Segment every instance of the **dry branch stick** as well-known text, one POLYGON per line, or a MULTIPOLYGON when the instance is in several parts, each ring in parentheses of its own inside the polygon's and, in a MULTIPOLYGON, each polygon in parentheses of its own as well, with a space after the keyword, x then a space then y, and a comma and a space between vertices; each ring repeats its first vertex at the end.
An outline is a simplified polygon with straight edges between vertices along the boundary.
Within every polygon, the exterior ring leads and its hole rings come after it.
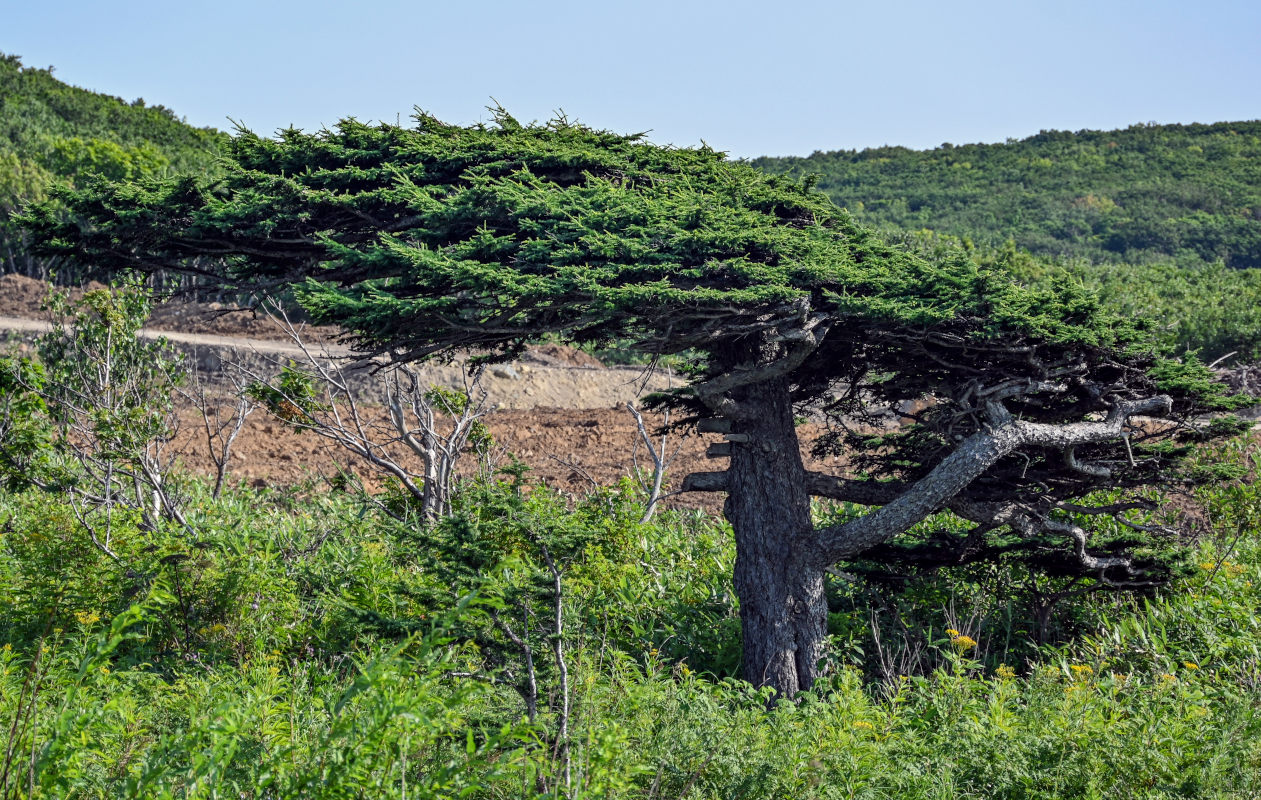
MULTIPOLYGON (((661 494, 666 471, 681 450, 683 442, 679 442, 673 453, 667 456, 668 442, 668 432, 663 432, 659 447, 654 445, 641 413, 635 408, 633 402, 627 402, 626 406, 635 420, 639 438, 645 446, 653 462, 653 473, 651 486, 641 483, 649 495, 645 510, 639 522, 645 524, 650 521, 660 501, 667 495, 661 494)), ((631 454, 638 479, 638 440, 631 454)), ((671 413, 666 409, 662 423, 663 431, 668 430, 671 413)))

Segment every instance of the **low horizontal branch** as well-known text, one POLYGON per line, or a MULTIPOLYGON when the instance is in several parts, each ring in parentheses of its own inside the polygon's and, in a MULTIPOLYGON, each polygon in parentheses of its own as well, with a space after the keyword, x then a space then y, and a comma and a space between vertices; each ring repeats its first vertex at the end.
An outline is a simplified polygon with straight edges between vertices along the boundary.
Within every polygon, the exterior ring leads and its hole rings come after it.
MULTIPOLYGON (((989 427, 970 436, 926 475, 908 486, 895 498, 885 503, 877 510, 853 520, 824 528, 817 531, 816 560, 825 566, 858 554, 908 529, 936 511, 946 508, 955 496, 1002 458, 1022 447, 1037 446, 1064 450, 1081 445, 1103 442, 1121 436, 1128 419, 1136 414, 1168 413, 1172 405, 1171 397, 1163 395, 1142 400, 1115 404, 1103 421, 1056 425, 1016 420, 999 402, 986 402, 985 414, 989 427)), ((857 490, 840 484, 838 489, 857 490)))

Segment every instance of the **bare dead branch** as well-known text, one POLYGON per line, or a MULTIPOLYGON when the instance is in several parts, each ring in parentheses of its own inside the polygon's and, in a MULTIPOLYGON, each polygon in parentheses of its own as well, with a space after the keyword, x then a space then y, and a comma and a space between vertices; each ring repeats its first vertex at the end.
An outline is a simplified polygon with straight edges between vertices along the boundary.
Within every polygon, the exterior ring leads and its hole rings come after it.
POLYGON ((991 426, 970 436, 927 474, 895 499, 873 512, 845 523, 828 527, 817 532, 815 551, 817 561, 825 565, 866 550, 905 530, 946 505, 949 500, 1003 457, 1021 447, 1036 446, 1066 450, 1072 447, 1118 438, 1131 416, 1161 411, 1168 413, 1172 399, 1164 395, 1137 401, 1116 403, 1103 421, 1055 425, 1017 420, 998 402, 986 401, 985 416, 991 426))

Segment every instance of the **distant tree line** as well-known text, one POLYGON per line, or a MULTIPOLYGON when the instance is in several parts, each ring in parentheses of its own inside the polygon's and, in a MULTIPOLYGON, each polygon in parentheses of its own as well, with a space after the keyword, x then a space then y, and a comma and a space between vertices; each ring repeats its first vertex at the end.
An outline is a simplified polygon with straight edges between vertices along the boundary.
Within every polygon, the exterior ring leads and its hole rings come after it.
POLYGON ((1008 240, 1038 256, 1058 258, 1086 258, 1096 262, 1145 263, 1174 260, 1181 264, 1222 261, 1229 267, 1261 267, 1261 120, 1203 125, 1137 125, 1117 131, 1045 131, 1025 139, 998 144, 943 145, 925 152, 896 147, 816 152, 808 157, 758 158, 752 164, 768 172, 802 177, 816 175, 819 189, 867 224, 906 231, 928 230, 971 239, 978 245, 1000 246, 1008 240))

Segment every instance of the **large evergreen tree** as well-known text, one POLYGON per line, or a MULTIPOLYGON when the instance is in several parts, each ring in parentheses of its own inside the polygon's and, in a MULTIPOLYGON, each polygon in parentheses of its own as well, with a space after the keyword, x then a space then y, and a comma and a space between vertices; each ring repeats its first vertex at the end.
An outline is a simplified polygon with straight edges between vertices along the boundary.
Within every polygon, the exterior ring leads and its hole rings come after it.
POLYGON ((1142 489, 1176 478, 1181 450, 1164 441, 1204 408, 1228 403, 1202 366, 1163 358, 1137 324, 1110 318, 1080 289, 1031 291, 959 254, 932 260, 892 248, 806 185, 761 174, 710 150, 667 148, 565 122, 523 126, 501 112, 493 125, 456 128, 421 114, 414 128, 344 122, 333 132, 285 131, 275 140, 242 133, 231 142, 223 175, 215 180, 96 184, 61 196, 69 217, 50 205, 32 210, 26 222, 45 251, 115 270, 189 270, 241 288, 289 287, 320 322, 341 324, 361 349, 409 361, 469 348, 506 359, 540 336, 557 335, 577 343, 616 341, 650 354, 687 354, 695 365, 690 384, 661 402, 692 410, 731 439, 728 469, 687 476, 686 489, 727 492, 725 511, 734 528, 747 679, 790 695, 815 680, 825 641, 824 574, 830 565, 884 548, 886 557, 934 563, 1018 556, 1107 585, 1142 585, 1161 579, 1163 569, 1124 538, 1094 541, 1090 524, 1150 505, 1142 489), (838 431, 821 445, 847 452, 851 468, 836 476, 809 472, 803 466, 795 419, 807 411, 833 419, 838 431), (928 397, 913 426, 877 440, 846 430, 872 406, 928 397), (974 525, 965 535, 942 532, 908 543, 898 536, 942 510, 974 525), (872 509, 820 526, 812 520, 811 497, 839 498, 872 509), (1121 490, 1105 505, 1088 499, 1102 486, 1121 490))

